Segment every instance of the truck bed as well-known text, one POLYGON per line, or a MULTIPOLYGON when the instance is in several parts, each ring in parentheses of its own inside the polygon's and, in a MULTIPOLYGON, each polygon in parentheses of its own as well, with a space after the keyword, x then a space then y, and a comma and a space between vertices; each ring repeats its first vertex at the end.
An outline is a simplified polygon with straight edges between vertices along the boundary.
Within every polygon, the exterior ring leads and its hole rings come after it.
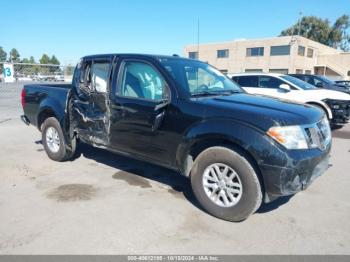
POLYGON ((43 84, 39 83, 41 84, 31 84, 25 85, 25 87, 29 87, 32 88, 30 87, 38 88, 36 87, 52 88, 56 88, 71 89, 72 85, 70 84, 43 84))
POLYGON ((63 120, 66 107, 68 94, 71 89, 72 85, 70 84, 30 84, 24 86, 22 93, 22 104, 24 112, 25 117, 28 123, 36 126, 40 129, 41 122, 40 118, 44 111, 49 109, 52 111, 47 113, 54 114, 59 121, 63 120), (51 110, 54 109, 54 111, 51 110))

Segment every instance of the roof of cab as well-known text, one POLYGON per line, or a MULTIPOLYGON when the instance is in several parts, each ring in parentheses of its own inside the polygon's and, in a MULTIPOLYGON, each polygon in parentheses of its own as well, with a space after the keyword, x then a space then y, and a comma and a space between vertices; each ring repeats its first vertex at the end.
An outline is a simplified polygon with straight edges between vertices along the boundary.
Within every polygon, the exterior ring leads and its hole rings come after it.
POLYGON ((88 55, 81 58, 82 59, 91 59, 104 58, 108 58, 122 56, 126 56, 136 58, 144 58, 163 59, 178 59, 193 60, 188 58, 187 58, 176 55, 162 55, 146 54, 128 53, 113 53, 111 54, 102 54, 88 55))

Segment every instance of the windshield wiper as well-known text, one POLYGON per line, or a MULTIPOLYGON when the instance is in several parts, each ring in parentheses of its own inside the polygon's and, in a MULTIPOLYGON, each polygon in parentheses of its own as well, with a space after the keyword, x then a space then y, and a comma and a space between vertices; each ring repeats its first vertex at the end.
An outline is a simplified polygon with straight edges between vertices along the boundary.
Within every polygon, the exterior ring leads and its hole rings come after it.
POLYGON ((241 91, 235 90, 225 90, 223 91, 204 91, 193 93, 190 95, 193 97, 202 96, 206 96, 223 95, 229 95, 237 93, 241 93, 241 91))

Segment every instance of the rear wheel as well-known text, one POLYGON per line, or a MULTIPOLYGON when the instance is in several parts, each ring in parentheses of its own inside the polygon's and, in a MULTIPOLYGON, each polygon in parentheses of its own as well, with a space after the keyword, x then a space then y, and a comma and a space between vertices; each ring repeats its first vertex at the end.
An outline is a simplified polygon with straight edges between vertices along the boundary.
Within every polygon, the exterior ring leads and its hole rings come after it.
POLYGON ((257 210, 260 206, 262 201, 262 191, 259 179, 253 167, 245 157, 234 151, 225 147, 213 147, 203 151, 196 159, 191 174, 191 183, 195 196, 204 209, 209 213, 221 219, 238 222, 244 220, 257 210))
POLYGON ((70 145, 67 145, 60 125, 57 119, 53 117, 48 117, 44 122, 42 126, 42 142, 45 150, 49 158, 56 161, 62 161, 67 160, 73 156, 75 152, 76 146, 76 141, 75 137, 71 142, 70 145))

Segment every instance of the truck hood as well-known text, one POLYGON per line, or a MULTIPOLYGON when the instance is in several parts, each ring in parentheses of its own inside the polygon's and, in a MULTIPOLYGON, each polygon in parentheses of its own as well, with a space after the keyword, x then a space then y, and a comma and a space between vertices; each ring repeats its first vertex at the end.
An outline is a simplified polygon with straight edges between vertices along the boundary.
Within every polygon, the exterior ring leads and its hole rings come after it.
POLYGON ((198 103, 205 105, 205 118, 232 118, 241 122, 244 122, 250 125, 255 126, 264 131, 268 130, 272 126, 299 125, 312 124, 318 122, 323 117, 323 113, 313 107, 303 104, 292 103, 292 102, 263 96, 241 93, 228 96, 221 96, 201 98, 196 99, 198 103))
POLYGON ((343 92, 332 90, 321 89, 318 89, 314 90, 305 90, 305 94, 307 94, 311 99, 312 97, 314 101, 315 100, 334 99, 339 100, 346 100, 350 101, 350 95, 343 92))

